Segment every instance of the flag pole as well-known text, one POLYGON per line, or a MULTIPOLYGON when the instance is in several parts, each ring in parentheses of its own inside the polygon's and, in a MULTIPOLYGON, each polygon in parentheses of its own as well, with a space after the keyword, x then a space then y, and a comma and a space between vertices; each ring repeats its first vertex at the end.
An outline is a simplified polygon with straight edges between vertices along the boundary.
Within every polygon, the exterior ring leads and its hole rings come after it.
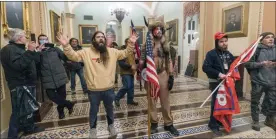
POLYGON ((150 97, 151 84, 147 82, 147 88, 146 92, 147 90, 148 104, 148 138, 150 139, 151 133, 151 126, 150 115, 151 109, 150 111, 151 107, 151 95, 150 97))
POLYGON ((225 79, 220 82, 220 83, 213 91, 208 97, 202 104, 200 107, 201 109, 204 105, 214 93, 225 80, 225 79))

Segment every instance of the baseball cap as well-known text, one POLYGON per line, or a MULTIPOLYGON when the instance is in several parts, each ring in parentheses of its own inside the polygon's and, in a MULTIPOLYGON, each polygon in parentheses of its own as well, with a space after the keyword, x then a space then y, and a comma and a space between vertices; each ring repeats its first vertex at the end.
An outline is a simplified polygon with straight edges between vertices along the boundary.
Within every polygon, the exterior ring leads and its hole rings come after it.
POLYGON ((215 33, 214 37, 216 41, 218 38, 218 40, 224 37, 228 37, 227 38, 229 37, 224 33, 220 32, 216 32, 218 33, 215 33))

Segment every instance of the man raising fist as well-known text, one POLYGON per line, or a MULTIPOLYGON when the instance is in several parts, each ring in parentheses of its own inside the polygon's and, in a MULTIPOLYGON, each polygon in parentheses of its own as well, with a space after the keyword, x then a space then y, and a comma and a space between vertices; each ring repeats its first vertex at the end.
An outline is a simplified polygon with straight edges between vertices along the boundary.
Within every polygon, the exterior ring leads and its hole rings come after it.
POLYGON ((115 97, 114 88, 115 73, 117 60, 121 60, 125 58, 130 54, 133 53, 134 45, 137 39, 136 35, 131 36, 127 44, 127 48, 124 50, 119 50, 111 48, 106 47, 106 38, 103 32, 97 30, 91 38, 92 42, 90 49, 83 49, 75 52, 69 44, 68 38, 60 33, 59 32, 57 38, 60 44, 64 47, 64 52, 67 57, 71 60, 77 62, 83 62, 85 66, 84 65, 84 69, 85 77, 88 89, 88 95, 90 103, 90 129, 89 138, 97 138, 96 128, 97 118, 97 114, 99 110, 99 106, 101 101, 103 101, 106 110, 107 116, 106 114, 108 125, 108 130, 112 136, 116 136, 117 134, 113 124, 114 120, 113 106, 113 102, 115 97))

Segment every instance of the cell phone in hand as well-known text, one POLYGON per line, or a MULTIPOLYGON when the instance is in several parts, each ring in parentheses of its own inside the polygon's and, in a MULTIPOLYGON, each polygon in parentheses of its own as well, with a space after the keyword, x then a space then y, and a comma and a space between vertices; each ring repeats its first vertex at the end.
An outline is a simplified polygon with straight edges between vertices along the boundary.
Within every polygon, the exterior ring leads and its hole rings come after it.
POLYGON ((36 37, 34 33, 31 33, 31 41, 36 42, 36 37))
POLYGON ((47 47, 52 47, 53 49, 54 45, 53 43, 45 43, 44 46, 47 47))

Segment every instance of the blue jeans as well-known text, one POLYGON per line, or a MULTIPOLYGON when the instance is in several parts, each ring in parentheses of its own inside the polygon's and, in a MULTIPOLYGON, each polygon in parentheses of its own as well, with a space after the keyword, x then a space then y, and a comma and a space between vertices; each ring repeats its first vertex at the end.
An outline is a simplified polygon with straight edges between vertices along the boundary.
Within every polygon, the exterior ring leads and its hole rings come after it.
POLYGON ((74 70, 70 71, 71 73, 71 90, 75 90, 76 83, 75 82, 75 77, 77 73, 78 75, 79 76, 83 91, 87 91, 87 87, 86 82, 84 78, 83 68, 82 68, 78 70, 74 70))
POLYGON ((123 86, 118 92, 115 99, 118 101, 122 98, 123 98, 126 93, 127 93, 127 103, 132 103, 134 98, 134 76, 132 75, 121 75, 122 79, 123 86))
POLYGON ((113 103, 115 96, 114 89, 109 89, 111 90, 101 91, 90 91, 88 92, 88 96, 90 103, 90 110, 89 114, 90 120, 89 119, 90 127, 91 128, 96 128, 97 122, 97 114, 99 110, 99 106, 101 101, 103 101, 103 102, 105 109, 107 115, 106 116, 108 124, 109 125, 113 124, 114 120, 113 103))

